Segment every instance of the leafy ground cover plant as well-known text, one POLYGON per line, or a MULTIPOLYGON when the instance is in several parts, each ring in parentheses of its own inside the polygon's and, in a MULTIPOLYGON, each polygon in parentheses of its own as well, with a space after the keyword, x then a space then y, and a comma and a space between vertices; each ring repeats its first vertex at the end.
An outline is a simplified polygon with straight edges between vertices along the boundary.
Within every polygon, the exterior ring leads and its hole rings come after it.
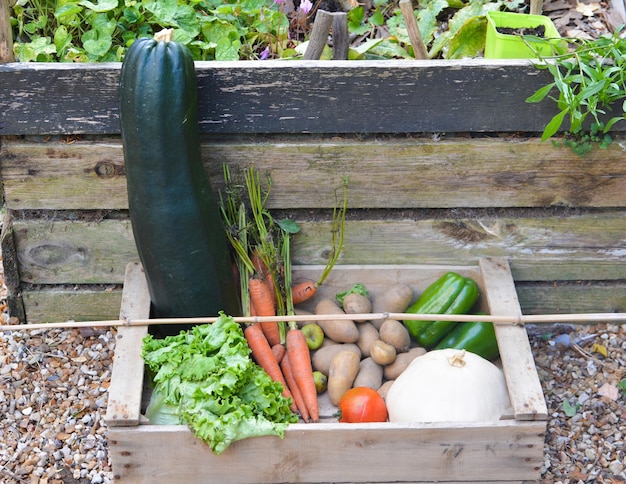
POLYGON ((555 80, 537 91, 526 100, 531 103, 540 102, 547 98, 557 103, 559 111, 546 126, 542 135, 542 140, 546 140, 555 135, 568 119, 569 127, 565 144, 581 155, 589 151, 595 146, 602 148, 611 143, 612 139, 609 133, 613 126, 626 118, 626 39, 620 36, 621 29, 613 34, 592 40, 575 39, 570 41, 574 47, 572 51, 566 54, 548 58, 541 58, 541 62, 536 65, 538 69, 547 69, 555 80), (556 88, 557 96, 552 94, 556 88))
MULTIPOLYGON (((12 25, 14 30, 16 58, 23 62, 100 62, 121 61, 128 46, 139 37, 150 36, 164 28, 174 28, 174 38, 191 50, 196 60, 250 60, 276 58, 297 58, 300 53, 295 48, 308 38, 316 10, 348 10, 348 28, 353 40, 349 59, 373 59, 410 58, 414 56, 406 27, 397 0, 371 0, 357 4, 348 0, 145 0, 17 0, 13 8, 12 25)), ((419 28, 431 58, 458 58, 479 56, 484 46, 487 12, 494 9, 523 10, 523 0, 416 0, 413 5, 419 28)))
POLYGON ((13 9, 12 23, 14 30, 16 54, 20 61, 104 62, 121 60, 127 47, 138 37, 150 36, 163 28, 173 28, 176 40, 190 48, 196 60, 237 60, 241 58, 255 59, 260 57, 267 47, 280 56, 289 46, 288 32, 289 21, 280 4, 263 0, 244 0, 230 3, 217 0, 194 0, 183 2, 171 0, 101 0, 94 2, 88 0, 34 1, 18 0, 13 9))

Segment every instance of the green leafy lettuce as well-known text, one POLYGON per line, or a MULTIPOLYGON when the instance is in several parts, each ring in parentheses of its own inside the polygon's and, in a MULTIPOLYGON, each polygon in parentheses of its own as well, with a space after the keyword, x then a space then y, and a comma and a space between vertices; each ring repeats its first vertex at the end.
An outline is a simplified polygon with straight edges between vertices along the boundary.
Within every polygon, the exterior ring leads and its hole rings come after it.
MULTIPOLYGON (((290 400, 282 396, 282 385, 273 381, 250 357, 250 351, 241 328, 231 317, 221 314, 215 323, 195 326, 191 330, 161 339, 156 339, 149 335, 143 339, 142 358, 154 375, 154 392, 158 397, 158 405, 167 409, 169 415, 167 421, 172 422, 172 409, 176 409, 181 423, 187 424, 197 437, 207 443, 215 454, 220 454, 234 441, 256 436, 271 435, 284 436, 284 431, 288 424, 297 421, 297 417, 290 409, 290 400)), ((150 413, 158 420, 153 408, 150 413)))

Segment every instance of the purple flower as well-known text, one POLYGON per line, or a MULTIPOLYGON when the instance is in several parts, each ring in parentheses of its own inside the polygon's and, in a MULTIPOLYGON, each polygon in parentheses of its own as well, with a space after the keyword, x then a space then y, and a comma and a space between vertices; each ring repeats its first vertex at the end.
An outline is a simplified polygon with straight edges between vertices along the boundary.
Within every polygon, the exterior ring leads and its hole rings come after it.
POLYGON ((260 56, 260 60, 264 60, 268 59, 270 53, 270 49, 268 45, 261 53, 260 56))
POLYGON ((303 0, 300 5, 298 10, 303 13, 307 14, 312 10, 313 6, 312 2, 309 0, 303 0))
POLYGON ((275 5, 276 4, 280 4, 279 5, 285 4, 286 0, 274 0, 275 5))

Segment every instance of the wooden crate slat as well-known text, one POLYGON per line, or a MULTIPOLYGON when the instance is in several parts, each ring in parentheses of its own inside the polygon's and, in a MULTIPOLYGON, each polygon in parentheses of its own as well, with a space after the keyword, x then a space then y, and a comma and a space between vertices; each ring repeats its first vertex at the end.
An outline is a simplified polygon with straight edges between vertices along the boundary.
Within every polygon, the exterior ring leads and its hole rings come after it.
POLYGON ((185 483, 220 484, 226 482, 234 484, 293 482, 313 483, 400 482, 505 482, 510 483, 536 479, 543 460, 542 434, 546 423, 502 421, 491 425, 411 424, 405 427, 392 424, 353 424, 349 426, 333 424, 296 424, 288 427, 284 440, 277 437, 259 437, 236 442, 221 455, 216 456, 185 427, 141 425, 133 428, 111 428, 108 433, 115 477, 126 483, 151 483, 160 478, 176 478, 185 483), (184 449, 184 459, 175 449, 184 449))
MULTIPOLYGON (((547 407, 535 365, 532 352, 526 331, 523 325, 515 325, 507 323, 498 323, 494 325, 503 368, 516 420, 547 420, 547 407)), ((503 315, 517 317, 522 315, 518 301, 512 276, 506 259, 500 258, 480 259, 480 266, 483 277, 485 292, 489 307, 489 315, 503 315)))
MULTIPOLYGON (((144 326, 126 327, 122 326, 117 329, 115 356, 112 369, 108 403, 106 414, 104 419, 109 427, 122 426, 135 426, 139 424, 141 407, 144 372, 144 364, 141 354, 142 340, 147 335, 148 327, 144 326)), ((128 264, 119 316, 121 320, 147 319, 150 315, 150 300, 145 275, 139 263, 128 264)))
MULTIPOLYGON (((500 61, 477 59, 448 61, 321 61, 313 63, 302 61, 281 61, 197 62, 201 130, 215 133, 345 133, 468 132, 541 131, 558 109, 553 103, 527 104, 524 99, 552 80, 547 71, 539 71, 525 60, 500 61)), ((119 133, 118 81, 121 64, 8 63, 0 66, 0 85, 8 87, 0 92, 0 105, 8 107, 0 112, 0 134, 119 133)))
MULTIPOLYGON (((575 154, 568 148, 557 148, 537 140, 451 139, 437 142, 422 138, 406 140, 396 139, 362 141, 338 138, 250 143, 233 139, 229 142, 208 142, 203 145, 203 157, 216 189, 222 188, 222 164, 227 162, 233 171, 254 164, 271 174, 274 183, 269 209, 332 208, 334 199, 331 188, 345 176, 349 179, 350 208, 430 208, 541 207, 558 206, 581 207, 626 207, 626 166, 623 162, 623 150, 616 142, 605 150, 596 150, 584 158, 575 154)), ((128 208, 124 161, 120 140, 103 140, 99 142, 26 142, 17 140, 4 142, 0 152, 6 201, 10 209, 95 210, 128 208)))

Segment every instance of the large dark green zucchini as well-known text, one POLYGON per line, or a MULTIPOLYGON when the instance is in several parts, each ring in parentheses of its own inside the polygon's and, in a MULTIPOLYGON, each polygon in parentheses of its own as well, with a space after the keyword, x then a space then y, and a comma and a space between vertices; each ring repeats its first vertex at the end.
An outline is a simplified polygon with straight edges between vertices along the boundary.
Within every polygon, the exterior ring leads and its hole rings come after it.
POLYGON ((196 317, 217 315, 219 311, 235 316, 240 314, 240 304, 228 246, 216 198, 201 159, 197 99, 197 83, 193 59, 186 47, 173 41, 140 38, 128 49, 122 66, 120 80, 120 115, 130 215, 135 242, 147 279, 152 302, 153 317, 196 317))

